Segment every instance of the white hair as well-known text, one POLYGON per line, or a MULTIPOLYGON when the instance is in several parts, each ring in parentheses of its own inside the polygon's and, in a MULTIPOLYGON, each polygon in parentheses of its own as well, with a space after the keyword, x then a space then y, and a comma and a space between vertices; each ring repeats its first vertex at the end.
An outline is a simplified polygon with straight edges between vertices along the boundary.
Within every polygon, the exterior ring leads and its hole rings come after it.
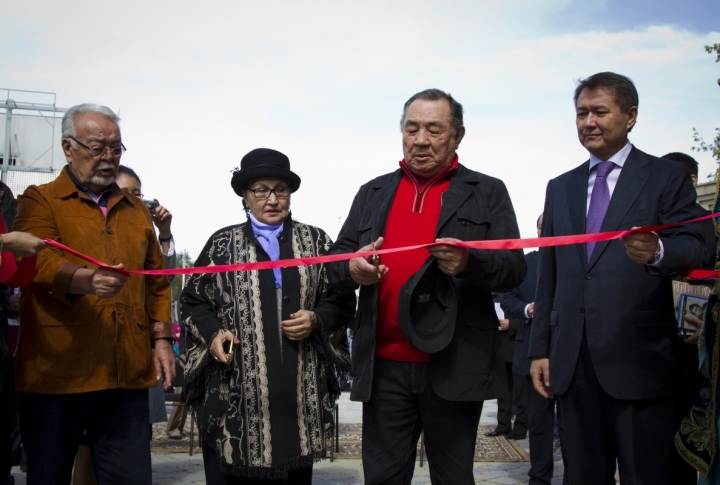
MULTIPOLYGON (((100 115, 107 118, 112 121, 117 125, 119 125, 120 119, 111 109, 105 106, 91 103, 86 103, 74 106, 67 110, 62 119, 61 127, 62 129, 62 138, 75 137, 76 135, 75 124, 75 118, 79 115, 85 113, 92 113, 100 115)), ((72 147, 76 148, 74 140, 70 140, 72 147)))

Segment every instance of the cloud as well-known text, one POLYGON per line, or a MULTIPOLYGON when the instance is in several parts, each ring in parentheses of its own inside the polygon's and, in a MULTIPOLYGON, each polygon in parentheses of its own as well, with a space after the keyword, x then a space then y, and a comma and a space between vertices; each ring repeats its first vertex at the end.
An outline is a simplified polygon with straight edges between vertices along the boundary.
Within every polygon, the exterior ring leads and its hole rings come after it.
MULTIPOLYGON (((588 156, 576 139, 572 101, 574 80, 605 69, 633 77, 640 92, 640 118, 631 140, 650 154, 690 149, 693 125, 710 138, 718 121, 718 67, 701 47, 720 40, 720 33, 702 34, 663 24, 617 30, 600 25, 581 31, 548 27, 548 19, 565 11, 572 2, 543 0, 535 2, 364 2, 360 5, 334 2, 126 2, 119 8, 84 2, 12 2, 2 6, 2 17, 15 19, 0 34, 3 67, 0 86, 57 92, 61 107, 92 100, 121 110, 123 137, 129 150, 122 160, 141 174, 144 193, 156 197, 174 213, 173 229, 178 245, 196 255, 213 230, 244 220, 239 200, 229 187, 230 172, 252 148, 264 146, 285 151, 304 182, 293 198, 293 216, 335 234, 360 184, 396 168, 402 155, 398 125, 403 102, 413 93, 431 86, 450 91, 466 108, 467 135, 460 148, 461 163, 504 180, 511 193, 523 235, 532 236, 548 180, 581 163, 588 156)), ((709 156, 699 156, 702 175, 714 169, 709 156)))

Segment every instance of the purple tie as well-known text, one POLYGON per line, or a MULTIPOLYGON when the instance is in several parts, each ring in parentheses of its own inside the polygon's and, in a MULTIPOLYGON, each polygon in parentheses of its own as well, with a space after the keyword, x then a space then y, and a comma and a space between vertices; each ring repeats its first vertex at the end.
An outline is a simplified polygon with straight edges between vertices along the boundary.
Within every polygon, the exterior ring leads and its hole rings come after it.
MULTIPOLYGON (((598 165, 587 216, 586 233, 590 234, 599 232, 610 201, 610 194, 607 182, 607 176, 616 165, 610 161, 601 161, 598 165)), ((596 243, 591 242, 586 244, 587 260, 589 263, 596 243)))

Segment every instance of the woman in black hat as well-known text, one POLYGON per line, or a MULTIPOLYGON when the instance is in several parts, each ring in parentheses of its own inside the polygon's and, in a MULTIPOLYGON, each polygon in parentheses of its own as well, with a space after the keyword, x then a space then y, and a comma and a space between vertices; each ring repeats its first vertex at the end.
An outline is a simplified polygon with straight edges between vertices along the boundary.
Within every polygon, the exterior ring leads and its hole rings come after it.
MULTIPOLYGON (((349 369, 345 327, 355 310, 354 294, 334 294, 329 288, 324 266, 313 265, 293 268, 193 275, 181 296, 181 316, 188 330, 184 389, 188 402, 196 412, 200 430, 207 484, 287 483, 294 484, 312 483, 312 463, 326 455, 325 437, 332 424, 331 409, 339 394, 338 377, 349 369)), ((231 182, 234 190, 242 199, 248 222, 220 229, 210 238, 196 262, 197 267, 317 256, 327 253, 332 242, 324 230, 291 220, 290 197, 300 187, 300 178, 291 171, 288 157, 274 150, 257 148, 243 157, 240 170, 235 171, 231 182)))

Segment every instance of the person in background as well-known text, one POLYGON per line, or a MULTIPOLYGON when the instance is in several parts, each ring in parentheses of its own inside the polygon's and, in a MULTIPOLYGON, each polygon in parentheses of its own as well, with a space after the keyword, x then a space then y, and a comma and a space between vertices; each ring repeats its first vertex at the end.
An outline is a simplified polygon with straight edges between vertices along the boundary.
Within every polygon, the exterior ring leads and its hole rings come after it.
MULTIPOLYGON (((527 421, 528 417, 527 406, 527 399, 524 379, 513 371, 513 363, 516 347, 516 336, 522 324, 521 319, 510 319, 506 313, 504 318, 499 320, 500 328, 500 336, 502 343, 505 360, 506 374, 509 393, 507 397, 498 397, 497 402, 498 409, 497 414, 498 425, 493 431, 484 434, 489 437, 506 435, 507 439, 520 440, 527 438, 527 421), (513 415, 516 416, 513 422, 513 415)), ((502 295, 497 295, 496 300, 499 304, 502 295)))
MULTIPOLYGON (((151 201, 145 200, 142 191, 142 183, 136 172, 128 166, 120 165, 118 169, 117 185, 123 190, 140 199, 147 205, 152 202, 148 207, 154 224, 158 231, 158 238, 164 262, 166 268, 175 268, 177 263, 177 257, 174 238, 171 231, 172 213, 155 199, 151 201)), ((150 423, 168 422, 163 387, 163 382, 159 381, 157 385, 149 390, 150 423)), ((168 276, 171 282, 174 276, 168 276)))
MULTIPOLYGON (((0 356, 0 485, 11 485, 15 483, 11 470, 13 463, 13 452, 14 433, 18 422, 17 415, 17 397, 15 393, 15 355, 19 333, 16 316, 18 311, 19 295, 15 295, 14 289, 4 283, 0 283, 0 324, 7 347, 4 356, 0 356)), ((11 228, 16 216, 17 208, 15 197, 8 186, 0 181, 0 206, 4 223, 7 227, 0 228, 0 232, 4 233, 11 228)))
MULTIPOLYGON (((17 317, 20 295, 19 288, 15 288, 4 283, 0 283, 0 485, 11 485, 15 483, 11 470, 13 463, 13 445, 18 424, 17 407, 17 397, 15 391, 16 354, 19 335, 19 321, 17 317)), ((17 256, 30 257, 47 246, 44 242, 31 234, 16 232, 5 232, 12 228, 17 212, 16 200, 10 188, 0 181, 0 207, 4 227, 0 227, 0 251, 9 251, 17 256)))
MULTIPOLYGON (((572 484, 603 485, 613 483, 617 465, 622 483, 668 484, 668 465, 673 429, 672 375, 677 328, 672 299, 672 279, 702 267, 707 259, 702 227, 695 223, 651 233, 634 233, 613 241, 541 248, 529 356, 533 358, 531 373, 536 391, 550 400, 557 394, 562 412, 564 448, 572 484)), ((691 220, 698 216, 695 191, 685 168, 680 164, 648 155, 629 143, 628 135, 638 119, 638 92, 629 77, 603 71, 580 81, 574 93, 576 127, 579 140, 589 153, 589 160, 548 183, 543 214, 542 237, 596 233, 691 220)))
MULTIPOLYGON (((181 439, 188 411, 186 405, 179 405, 173 406, 169 418, 166 412, 164 396, 161 381, 156 388, 150 390, 151 423, 167 422, 166 430, 167 436, 173 439, 181 439)), ((177 268, 177 256, 175 243, 171 228, 172 218, 172 213, 159 203, 157 199, 152 200, 157 204, 151 211, 153 221, 158 231, 158 236, 166 268, 177 268)), ((124 165, 119 165, 117 185, 118 186, 145 201, 142 191, 142 182, 134 170, 124 165)), ((178 362, 181 370, 184 364, 185 354, 181 349, 178 362)), ((184 327, 180 321, 180 342, 184 345, 184 327)), ((177 387, 174 391, 178 393, 182 391, 182 387, 177 387)), ((175 276, 169 276, 171 282, 175 276)))
MULTIPOLYGON (((679 328, 678 335, 675 340, 676 350, 676 364, 673 379, 674 425, 675 430, 679 429, 683 420, 689 413, 693 406, 705 379, 698 366, 699 359, 698 342, 704 320, 701 309, 701 315, 695 315, 689 311, 684 318, 684 325, 696 329, 688 333, 679 328)), ((669 482, 673 485, 695 485, 698 480, 697 470, 682 458, 676 447, 672 446, 669 463, 670 475, 669 482)), ((681 294, 692 295, 707 299, 710 295, 711 288, 705 285, 692 285, 683 281, 673 280, 673 293, 676 315, 681 294)), ((688 173, 682 175, 691 179, 693 187, 697 188, 698 176, 698 162, 692 157, 682 152, 672 152, 660 157, 686 166, 688 173)), ((703 269, 714 269, 717 241, 713 220, 707 220, 700 223, 705 234, 704 238, 707 243, 707 259, 703 269)), ((700 214, 706 214, 710 212, 698 204, 697 209, 700 214)))
MULTIPOLYGON (((551 485, 554 469, 554 429, 557 408, 557 427, 561 433, 562 427, 560 409, 556 399, 546 399, 535 391, 530 374, 531 361, 528 356, 531 329, 533 321, 537 280, 539 253, 537 250, 525 254, 527 266, 527 276, 519 286, 510 292, 500 295, 501 308, 512 325, 518 326, 515 338, 516 345, 513 363, 513 372, 519 380, 521 379, 526 390, 530 455, 530 469, 528 473, 530 485, 551 485)), ((567 485, 569 481, 569 472, 563 455, 564 469, 563 483, 567 485)), ((541 214, 536 223, 537 234, 540 238, 543 219, 541 214)))
MULTIPOLYGON (((160 245, 166 269, 177 267, 177 260, 176 247, 171 228, 173 214, 166 208, 159 203, 157 199, 152 199, 155 205, 151 212, 153 222, 159 232, 157 238, 160 245)), ((117 186, 137 197, 147 203, 142 192, 142 183, 136 172, 131 168, 121 164, 118 168, 117 186)), ((171 281, 173 276, 168 277, 171 281)))
POLYGON ((149 485, 152 480, 147 389, 154 386, 163 375, 168 386, 174 375, 173 337, 170 326, 170 286, 165 276, 131 276, 123 270, 162 269, 163 261, 150 214, 141 201, 120 189, 114 181, 124 148, 117 115, 104 105, 84 104, 71 107, 62 119, 62 147, 68 164, 52 183, 28 187, 18 199, 18 213, 14 228, 42 238, 59 240, 71 248, 114 266, 110 268, 89 268, 86 261, 54 247, 39 253, 34 279, 21 295, 20 313, 23 329, 17 355, 16 387, 19 393, 21 431, 28 458, 27 485, 68 485, 71 480, 72 467, 83 433, 87 430, 95 472, 100 483, 149 485))

